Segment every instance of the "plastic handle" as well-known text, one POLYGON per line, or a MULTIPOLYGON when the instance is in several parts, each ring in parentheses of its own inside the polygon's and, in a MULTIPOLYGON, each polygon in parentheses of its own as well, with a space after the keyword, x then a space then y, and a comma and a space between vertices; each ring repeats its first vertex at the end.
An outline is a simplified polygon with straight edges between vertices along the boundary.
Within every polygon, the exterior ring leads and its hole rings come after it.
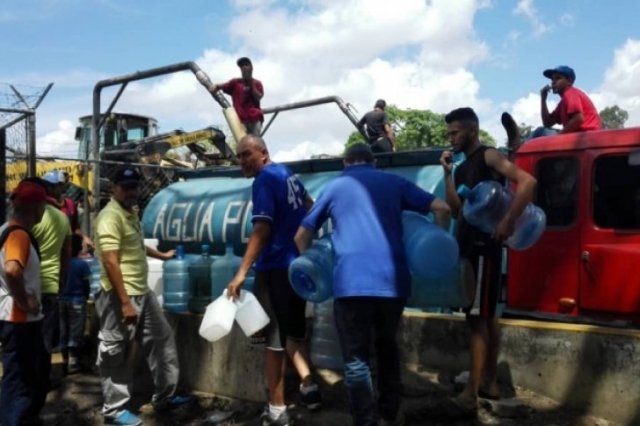
POLYGON ((469 195, 471 191, 469 187, 463 184, 457 188, 457 192, 460 197, 463 198, 467 198, 469 195))

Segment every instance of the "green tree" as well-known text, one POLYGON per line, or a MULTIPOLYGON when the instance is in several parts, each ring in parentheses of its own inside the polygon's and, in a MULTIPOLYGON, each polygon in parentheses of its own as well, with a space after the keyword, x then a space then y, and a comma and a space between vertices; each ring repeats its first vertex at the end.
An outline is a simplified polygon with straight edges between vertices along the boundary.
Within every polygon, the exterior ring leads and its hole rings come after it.
POLYGON ((628 120, 629 116, 628 112, 616 105, 604 108, 599 114, 602 122, 603 128, 608 129, 619 129, 624 128, 624 123, 628 120))
MULTIPOLYGON (((430 147, 446 147, 450 145, 447 136, 447 128, 443 114, 438 114, 428 110, 400 109, 393 105, 388 105, 385 110, 395 134, 397 151, 420 149, 430 147)), ((358 131, 354 131, 350 135, 346 143, 346 147, 350 146, 356 143, 365 141, 363 137, 358 131)), ((495 140, 485 131, 480 129, 480 139, 486 144, 492 146, 496 145, 495 140)))

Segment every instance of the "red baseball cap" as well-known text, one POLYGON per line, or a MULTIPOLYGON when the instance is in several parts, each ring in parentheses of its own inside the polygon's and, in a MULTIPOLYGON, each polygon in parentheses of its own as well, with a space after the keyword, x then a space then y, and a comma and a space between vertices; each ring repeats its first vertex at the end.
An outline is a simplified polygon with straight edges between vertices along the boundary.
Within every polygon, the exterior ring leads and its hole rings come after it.
POLYGON ((15 204, 23 204, 45 202, 47 198, 46 192, 43 186, 33 182, 22 180, 12 192, 9 199, 15 204))

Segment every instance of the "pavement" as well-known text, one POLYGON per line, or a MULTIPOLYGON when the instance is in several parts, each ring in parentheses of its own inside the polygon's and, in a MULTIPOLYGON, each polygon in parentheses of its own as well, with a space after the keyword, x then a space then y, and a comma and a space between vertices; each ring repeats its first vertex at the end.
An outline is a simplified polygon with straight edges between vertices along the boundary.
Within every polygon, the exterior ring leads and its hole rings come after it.
MULTIPOLYGON (((437 404, 445 398, 455 394, 454 373, 441 371, 414 371, 403 372, 402 409, 404 424, 408 426, 427 425, 462 425, 549 426, 619 426, 613 422, 580 414, 549 399, 524 389, 502 385, 503 400, 497 401, 481 400, 477 419, 456 421, 435 418, 437 404)), ((251 426, 260 425, 259 417, 265 404, 226 398, 221 396, 183 390, 179 392, 194 394, 194 402, 170 412, 156 413, 148 402, 151 393, 142 391, 135 394, 130 407, 135 412, 139 414, 147 426, 172 425, 196 426, 201 425, 240 425, 251 426)), ((58 387, 50 392, 42 416, 45 426, 63 426, 104 425, 101 413, 101 390, 99 377, 92 371, 62 377, 59 357, 54 355, 54 373, 60 378, 58 387)), ((323 409, 311 412, 298 404, 297 380, 292 373, 287 376, 287 401, 296 426, 351 425, 342 377, 335 372, 328 370, 318 370, 317 377, 323 397, 323 409)), ((263 387, 262 383, 250 384, 263 387)))

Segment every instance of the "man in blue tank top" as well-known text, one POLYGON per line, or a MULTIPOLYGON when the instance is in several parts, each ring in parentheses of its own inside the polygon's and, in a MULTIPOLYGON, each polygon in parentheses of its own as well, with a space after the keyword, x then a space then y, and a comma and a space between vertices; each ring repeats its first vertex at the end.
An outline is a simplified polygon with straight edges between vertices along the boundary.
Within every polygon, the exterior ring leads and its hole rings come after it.
POLYGON ((380 414, 382 424, 392 424, 398 417, 400 401, 400 367, 396 333, 405 303, 410 294, 410 276, 403 244, 402 210, 410 210, 422 213, 434 212, 435 223, 447 229, 451 211, 446 203, 421 189, 411 182, 400 176, 375 170, 372 150, 365 144, 355 144, 347 150, 344 159, 345 171, 327 185, 296 233, 295 240, 301 253, 310 246, 314 234, 329 217, 333 225, 332 239, 335 252, 334 283, 334 314, 345 365, 345 381, 354 425, 377 425, 376 411, 380 414), (376 406, 369 363, 369 349, 373 334, 378 362, 378 410, 376 406))
POLYGON ((469 260, 473 268, 476 285, 475 297, 472 306, 465 307, 467 322, 470 328, 470 372, 468 382, 463 392, 457 397, 443 401, 438 410, 440 414, 450 420, 476 417, 478 396, 497 400, 500 396, 496 374, 500 335, 496 310, 500 287, 502 244, 514 231, 515 222, 532 199, 536 181, 532 176, 512 163, 497 150, 483 145, 479 139, 479 120, 472 108, 455 109, 445 116, 449 140, 455 153, 465 153, 465 161, 458 166, 453 177, 453 153, 447 150, 442 153, 440 161, 444 171, 447 202, 451 208, 453 217, 458 219, 458 240, 461 256, 469 260), (503 183, 506 178, 517 185, 514 201, 509 210, 496 227, 492 235, 486 234, 466 222, 461 214, 462 202, 456 191, 462 183, 471 189, 481 181, 494 180, 503 183))
POLYGON ((255 178, 252 189, 253 214, 252 218, 253 228, 238 272, 228 285, 227 290, 230 297, 236 298, 252 265, 256 271, 254 293, 269 316, 270 322, 266 329, 266 352, 265 373, 269 390, 269 404, 262 417, 262 424, 284 426, 291 422, 286 409, 284 394, 285 349, 301 379, 300 390, 301 402, 311 410, 320 408, 321 403, 317 385, 313 382, 303 341, 306 333, 305 316, 305 301, 294 292, 288 280, 288 265, 299 255, 293 239, 296 230, 313 202, 301 182, 286 166, 271 162, 265 142, 260 136, 248 135, 239 140, 237 154, 244 176, 255 178))

